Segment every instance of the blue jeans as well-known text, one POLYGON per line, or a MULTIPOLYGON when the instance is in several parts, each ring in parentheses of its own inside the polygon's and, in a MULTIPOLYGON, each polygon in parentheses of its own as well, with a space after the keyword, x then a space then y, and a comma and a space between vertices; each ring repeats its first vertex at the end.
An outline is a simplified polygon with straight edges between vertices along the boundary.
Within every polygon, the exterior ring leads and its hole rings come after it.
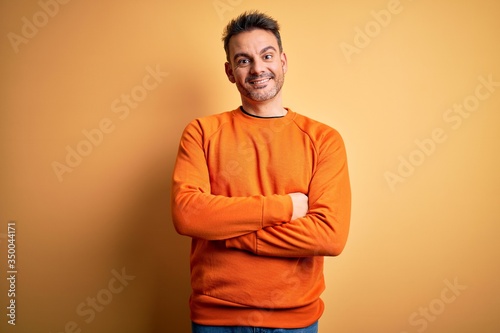
POLYGON ((312 325, 304 328, 292 329, 286 329, 264 328, 244 326, 209 326, 199 325, 195 323, 192 323, 192 333, 318 333, 318 321, 312 325))

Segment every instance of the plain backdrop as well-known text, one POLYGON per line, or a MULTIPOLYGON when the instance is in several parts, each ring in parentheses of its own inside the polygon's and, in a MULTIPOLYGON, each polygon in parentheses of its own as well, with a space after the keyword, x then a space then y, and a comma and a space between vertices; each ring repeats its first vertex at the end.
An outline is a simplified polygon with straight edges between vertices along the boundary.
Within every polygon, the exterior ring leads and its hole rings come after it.
POLYGON ((334 127, 342 134, 347 147, 353 194, 352 227, 346 250, 337 258, 326 258, 325 273, 327 288, 323 295, 326 308, 320 323, 320 332, 452 333, 497 333, 500 329, 500 242, 500 61, 500 3, 495 0, 463 1, 400 0, 320 1, 207 0, 192 1, 133 0, 83 1, 77 0, 0 1, 0 261, 2 266, 0 289, 1 332, 129 332, 134 333, 189 332, 189 239, 176 234, 170 218, 170 183, 179 138, 186 123, 195 118, 236 108, 240 103, 238 91, 225 77, 221 32, 228 21, 244 11, 258 8, 279 20, 289 67, 284 88, 285 106, 334 127), (7 223, 16 220, 16 326, 8 325, 7 238, 7 223))

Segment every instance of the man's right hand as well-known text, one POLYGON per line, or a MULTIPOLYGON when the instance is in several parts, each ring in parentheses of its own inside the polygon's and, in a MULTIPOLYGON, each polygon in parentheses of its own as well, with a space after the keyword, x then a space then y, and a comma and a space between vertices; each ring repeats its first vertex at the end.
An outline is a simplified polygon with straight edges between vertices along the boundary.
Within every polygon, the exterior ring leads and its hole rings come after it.
POLYGON ((297 193, 293 193, 287 194, 291 197, 293 206, 293 211, 291 219, 291 221, 305 216, 307 213, 309 209, 308 202, 308 198, 305 194, 296 192, 297 193))

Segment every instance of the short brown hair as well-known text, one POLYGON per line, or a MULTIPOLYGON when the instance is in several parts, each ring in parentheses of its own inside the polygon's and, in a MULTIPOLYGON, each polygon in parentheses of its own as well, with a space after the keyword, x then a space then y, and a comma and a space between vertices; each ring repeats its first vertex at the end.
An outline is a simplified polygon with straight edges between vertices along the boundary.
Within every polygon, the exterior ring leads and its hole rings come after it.
POLYGON ((263 13, 256 11, 249 12, 245 12, 236 18, 230 21, 224 30, 222 39, 224 43, 224 47, 227 59, 229 62, 229 42, 231 37, 240 33, 257 29, 262 29, 273 33, 277 40, 280 52, 284 51, 283 50, 279 29, 279 25, 277 21, 271 17, 263 13))

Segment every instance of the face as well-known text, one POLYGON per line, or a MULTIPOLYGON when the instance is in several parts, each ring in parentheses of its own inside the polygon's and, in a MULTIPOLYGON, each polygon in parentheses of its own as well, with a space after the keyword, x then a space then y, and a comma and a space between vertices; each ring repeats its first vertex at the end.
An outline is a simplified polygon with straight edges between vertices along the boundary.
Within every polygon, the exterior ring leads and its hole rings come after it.
POLYGON ((258 102, 270 100, 274 98, 279 94, 284 82, 284 78, 287 68, 286 54, 280 53, 277 40, 273 33, 262 29, 256 29, 251 31, 239 33, 231 38, 229 44, 229 62, 225 64, 226 72, 229 80, 236 85, 242 97, 258 102))

